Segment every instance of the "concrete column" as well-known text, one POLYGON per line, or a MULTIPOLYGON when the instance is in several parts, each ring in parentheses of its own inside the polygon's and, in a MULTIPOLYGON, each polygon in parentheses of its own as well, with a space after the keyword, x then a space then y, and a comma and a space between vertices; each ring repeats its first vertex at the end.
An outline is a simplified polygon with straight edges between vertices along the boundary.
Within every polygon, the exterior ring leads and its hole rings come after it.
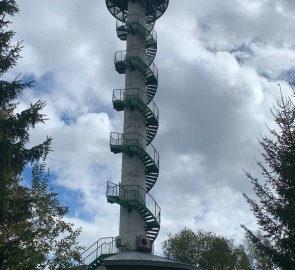
MULTIPOLYGON (((121 206, 120 211, 120 219, 119 236, 127 242, 127 248, 134 250, 136 247, 136 235, 146 235, 144 222, 139 213, 135 210, 125 208, 121 206)), ((146 183, 144 166, 141 160, 135 155, 130 155, 126 153, 122 153, 122 164, 121 185, 136 185, 142 187, 144 190, 143 194, 141 195, 144 201, 146 196, 145 191, 146 183)), ((137 134, 141 134, 144 139, 146 135, 146 128, 144 118, 140 111, 136 109, 125 108, 124 113, 124 133, 128 137, 137 136, 137 134), (132 133, 133 135, 128 135, 128 133, 132 133)), ((134 93, 134 88, 137 88, 146 91, 145 77, 143 73, 136 68, 133 70, 127 67, 126 72, 125 83, 126 95, 134 93)), ((139 34, 136 32, 127 34, 127 55, 133 56, 138 54, 145 61, 146 57, 145 52, 145 39, 139 34)), ((128 0, 128 13, 129 15, 127 20, 136 20, 139 18, 134 14, 141 16, 145 19, 145 9, 139 1, 128 0)), ((146 143, 145 139, 141 140, 145 148, 146 143)), ((146 98, 144 93, 144 95, 144 101, 146 98)))

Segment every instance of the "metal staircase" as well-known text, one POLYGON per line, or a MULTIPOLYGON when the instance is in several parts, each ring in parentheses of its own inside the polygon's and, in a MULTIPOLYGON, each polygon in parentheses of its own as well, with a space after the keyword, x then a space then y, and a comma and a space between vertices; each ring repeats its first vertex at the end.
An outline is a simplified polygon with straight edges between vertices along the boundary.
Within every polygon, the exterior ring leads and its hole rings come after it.
POLYGON ((93 244, 86 250, 81 254, 83 264, 88 265, 88 269, 90 270, 95 269, 100 265, 104 258, 108 258, 107 257, 117 253, 117 249, 115 243, 115 238, 113 237, 106 237, 100 239, 93 244))
POLYGON ((157 51, 157 35, 154 29, 153 29, 155 21, 147 24, 145 22, 145 18, 139 15, 135 14, 132 14, 128 16, 128 23, 124 23, 118 20, 117 19, 116 26, 117 36, 123 41, 127 41, 127 33, 132 33, 137 32, 145 39, 146 47, 146 54, 149 59, 150 59, 150 63, 153 62, 157 51))
POLYGON ((119 74, 125 74, 127 67, 133 70, 137 68, 142 72, 145 78, 146 85, 147 89, 146 88, 147 102, 153 99, 156 93, 158 86, 158 70, 154 62, 151 65, 149 57, 145 60, 143 57, 145 53, 138 49, 131 49, 133 50, 128 50, 116 52, 114 62, 116 70, 119 74))
MULTIPOLYGON (((158 70, 153 62, 157 51, 157 35, 154 29, 155 22, 165 11, 168 5, 169 0, 136 0, 142 4, 145 9, 146 17, 138 14, 128 14, 127 5, 127 1, 111 0, 106 0, 107 6, 112 15, 117 18, 116 27, 117 37, 125 42, 129 35, 137 35, 142 38, 145 45, 145 51, 133 47, 123 51, 119 51, 115 53, 114 62, 116 71, 120 74, 126 74, 127 70, 133 71, 136 70, 140 71, 144 77, 146 89, 132 88, 114 90, 113 95, 113 106, 118 111, 122 111, 127 108, 132 111, 136 108, 144 117, 146 132, 145 136, 135 132, 123 134, 112 132, 110 136, 110 148, 113 153, 126 153, 131 156, 136 155, 141 161, 145 168, 146 186, 144 193, 140 195, 133 190, 140 186, 132 185, 132 193, 135 197, 131 200, 119 192, 126 193, 127 185, 113 185, 112 187, 108 184, 107 198, 109 202, 118 204, 124 207, 130 207, 136 209, 141 216, 145 224, 147 237, 153 242, 157 237, 160 227, 160 220, 153 216, 145 205, 145 199, 151 196, 147 193, 153 188, 158 178, 159 172, 159 154, 151 143, 157 132, 159 125, 159 111, 157 106, 152 100, 157 92, 158 84, 158 70), (109 192, 109 190, 116 191, 112 197, 109 192)), ((156 206, 159 212, 160 207, 156 206)), ((130 189, 130 184, 127 189, 130 189)))
MULTIPOLYGON (((114 62, 116 71, 120 74, 126 74, 126 79, 133 88, 119 89, 114 89, 112 99, 114 110, 127 112, 131 115, 128 123, 135 123, 133 132, 123 134, 112 132, 110 136, 110 148, 113 153, 126 153, 130 155, 123 155, 123 161, 130 161, 132 169, 133 155, 137 155, 136 162, 142 162, 140 180, 143 184, 143 171, 145 175, 145 186, 137 185, 137 178, 133 179, 132 185, 125 184, 131 179, 121 177, 122 184, 107 183, 106 197, 109 203, 118 203, 122 208, 124 213, 134 210, 138 212, 136 216, 139 220, 141 237, 148 238, 149 244, 154 242, 160 230, 160 208, 154 199, 149 193, 157 181, 159 173, 159 154, 151 143, 157 133, 159 125, 159 110, 153 100, 158 88, 158 70, 153 62, 157 52, 157 35, 154 29, 155 22, 167 9, 170 0, 105 0, 109 12, 117 19, 116 26, 116 32, 119 39, 127 42, 127 50, 116 52, 114 62), (131 120, 135 114, 139 120, 131 120), (128 14, 128 8, 134 12, 128 14), (145 132, 144 136, 140 132, 145 132), (136 123, 140 123, 137 127, 136 123)), ((95 243, 82 254, 83 262, 88 265, 88 269, 96 269, 106 257, 117 252, 115 237, 101 239, 95 243)), ((138 249, 131 237, 129 243, 133 243, 133 249, 138 249)), ((127 233, 123 230, 123 235, 127 233)))
POLYGON ((153 100, 148 105, 143 99, 145 94, 142 89, 136 88, 130 88, 125 91, 125 89, 115 89, 113 92, 113 98, 112 100, 114 108, 118 111, 122 111, 126 107, 133 109, 136 108, 144 115, 146 127, 146 133, 147 145, 151 143, 155 136, 157 132, 159 124, 159 111, 157 106, 153 100))
POLYGON ((146 192, 150 191, 156 182, 159 174, 159 155, 155 148, 151 144, 145 147, 146 138, 141 135, 137 133, 129 133, 123 134, 112 132, 110 138, 110 145, 111 151, 115 154, 124 152, 131 154, 129 155, 136 154, 140 158, 143 163, 145 167, 146 177, 146 192))
POLYGON ((160 228, 160 208, 152 196, 148 193, 146 197, 145 196, 146 191, 139 186, 133 185, 119 185, 109 182, 108 182, 106 195, 108 202, 113 203, 117 203, 125 207, 130 208, 135 208, 139 212, 145 223, 147 236, 151 241, 155 240, 159 232, 160 228))

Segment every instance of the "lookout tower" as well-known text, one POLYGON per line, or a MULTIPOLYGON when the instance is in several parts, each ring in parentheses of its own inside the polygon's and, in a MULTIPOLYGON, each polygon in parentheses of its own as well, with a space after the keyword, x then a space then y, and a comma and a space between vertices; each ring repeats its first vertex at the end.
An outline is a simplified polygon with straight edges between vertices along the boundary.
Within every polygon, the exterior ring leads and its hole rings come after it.
POLYGON ((107 183, 107 200, 111 203, 116 203, 120 205, 120 217, 119 236, 116 240, 116 244, 120 251, 137 250, 151 252, 153 243, 160 231, 160 208, 149 192, 154 187, 159 174, 159 155, 152 142, 157 132, 159 124, 159 110, 153 99, 157 91, 158 85, 158 69, 153 62, 157 51, 157 37, 154 27, 155 21, 164 13, 167 8, 169 0, 149 0, 132 1, 106 0, 107 7, 110 12, 117 20, 116 29, 118 38, 126 43, 126 50, 116 52, 114 60, 115 68, 118 73, 125 75, 125 88, 113 90, 113 107, 118 111, 124 111, 124 122, 123 133, 111 133, 110 140, 110 148, 113 153, 122 153, 122 161, 121 184, 107 183))
POLYGON ((194 267, 170 261, 160 257, 152 255, 153 244, 160 230, 161 209, 155 200, 149 193, 157 181, 159 173, 159 155, 152 142, 157 132, 159 124, 159 109, 153 100, 158 88, 158 70, 154 62, 157 50, 157 35, 154 29, 155 21, 165 13, 170 0, 105 0, 109 12, 117 19, 116 26, 116 32, 119 39, 126 42, 126 50, 115 52, 114 65, 117 72, 125 77, 125 85, 120 89, 113 90, 112 100, 114 109, 124 113, 123 133, 111 132, 110 137, 110 149, 114 154, 122 153, 122 162, 121 179, 116 183, 107 182, 106 198, 109 203, 120 205, 120 213, 119 236, 115 237, 101 238, 86 250, 82 256, 86 269, 131 270, 168 269, 195 269, 194 267))

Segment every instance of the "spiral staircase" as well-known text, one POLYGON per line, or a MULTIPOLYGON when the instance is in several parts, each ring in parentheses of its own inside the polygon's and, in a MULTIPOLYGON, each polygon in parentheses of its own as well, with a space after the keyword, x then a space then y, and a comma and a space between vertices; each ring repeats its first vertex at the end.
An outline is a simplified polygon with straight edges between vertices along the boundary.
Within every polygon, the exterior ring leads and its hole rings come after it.
MULTIPOLYGON (((152 199, 154 205, 150 208, 144 203, 150 196, 149 192, 156 183, 159 173, 159 154, 151 143, 157 132, 159 124, 159 111, 153 99, 156 93, 158 86, 158 70, 153 62, 157 51, 157 36, 154 28, 155 20, 159 14, 155 8, 152 14, 152 6, 146 3, 152 2, 157 5, 157 1, 141 1, 146 7, 147 13, 145 18, 137 14, 126 14, 124 9, 122 13, 112 12, 115 8, 111 5, 107 5, 111 13, 118 19, 116 26, 117 36, 123 41, 127 40, 128 33, 141 35, 145 42, 145 51, 135 48, 123 51, 116 52, 114 62, 116 71, 120 74, 125 74, 127 69, 134 70, 139 70, 145 78, 146 89, 133 88, 123 89, 116 89, 113 93, 113 107, 118 111, 123 111, 126 107, 132 110, 135 108, 139 110, 144 117, 146 129, 146 135, 145 137, 139 133, 129 133, 121 134, 112 132, 110 138, 110 148, 113 153, 127 153, 131 155, 137 155, 144 166, 146 178, 146 191, 143 193, 140 186, 132 185, 116 185, 108 183, 107 196, 107 202, 116 203, 124 207, 136 209, 141 216, 145 224, 146 231, 146 235, 153 243, 156 238, 160 229, 160 209, 156 202, 152 199), (126 194, 132 194, 130 199, 126 194)), ((162 8, 165 1, 162 1, 162 8)))
POLYGON ((160 226, 160 208, 152 196, 148 193, 145 201, 143 197, 146 191, 140 187, 135 185, 123 185, 125 186, 115 184, 108 181, 107 190, 107 198, 108 202, 113 203, 117 203, 125 207, 130 208, 135 208, 139 212, 145 223, 146 227, 147 236, 151 241, 155 240, 159 232, 160 226))
POLYGON ((130 109, 137 108, 144 116, 146 127, 146 136, 147 144, 150 144, 154 138, 157 132, 159 124, 159 111, 157 105, 152 101, 148 101, 151 103, 145 103, 142 97, 144 93, 141 89, 137 88, 129 89, 128 94, 125 93, 125 89, 115 89, 113 92, 113 100, 112 98, 114 108, 118 111, 123 111, 127 107, 132 108, 130 109))
MULTIPOLYGON (((159 173, 159 155, 152 142, 157 133, 159 125, 159 110, 153 99, 157 91, 158 85, 158 70, 156 66, 153 62, 155 58, 157 50, 157 35, 154 29, 155 22, 166 10, 170 0, 132 0, 132 2, 139 2, 143 7, 145 12, 145 16, 134 13, 128 14, 128 0, 106 0, 106 5, 111 14, 117 19, 116 28, 116 32, 119 39, 123 41, 128 40, 128 35, 138 35, 143 41, 145 45, 140 49, 127 47, 127 50, 115 52, 114 63, 116 71, 120 74, 126 74, 127 70, 131 71, 139 71, 143 78, 145 85, 145 89, 137 88, 115 89, 113 93, 112 103, 115 110, 120 111, 130 110, 131 112, 136 109, 142 115, 145 125, 145 136, 138 132, 120 133, 112 132, 110 135, 110 148, 113 153, 124 153, 131 156, 136 155, 144 167, 145 177, 145 187, 138 185, 115 184, 110 182, 107 183, 107 188, 106 195, 108 203, 115 203, 131 211, 137 211, 143 222, 145 227, 146 238, 152 243, 156 240, 160 228, 161 210, 157 203, 149 193, 157 181, 159 173)), ((88 265, 88 269, 96 269, 105 258, 117 252, 115 238, 110 237, 98 240, 82 254, 83 262, 88 265)))

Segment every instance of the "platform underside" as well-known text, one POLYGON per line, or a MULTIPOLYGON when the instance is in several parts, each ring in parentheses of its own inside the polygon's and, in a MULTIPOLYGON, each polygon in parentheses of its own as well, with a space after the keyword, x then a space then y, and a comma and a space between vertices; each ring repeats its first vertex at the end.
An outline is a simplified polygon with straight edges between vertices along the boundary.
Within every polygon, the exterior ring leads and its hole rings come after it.
MULTIPOLYGON (((169 0, 137 0, 142 2, 145 4, 146 14, 149 18, 148 20, 153 21, 157 20, 160 17, 164 14, 168 6, 169 0)), ((114 16, 119 20, 126 23, 126 19, 128 15, 128 0, 106 0, 107 6, 109 10, 112 14, 114 16)))

